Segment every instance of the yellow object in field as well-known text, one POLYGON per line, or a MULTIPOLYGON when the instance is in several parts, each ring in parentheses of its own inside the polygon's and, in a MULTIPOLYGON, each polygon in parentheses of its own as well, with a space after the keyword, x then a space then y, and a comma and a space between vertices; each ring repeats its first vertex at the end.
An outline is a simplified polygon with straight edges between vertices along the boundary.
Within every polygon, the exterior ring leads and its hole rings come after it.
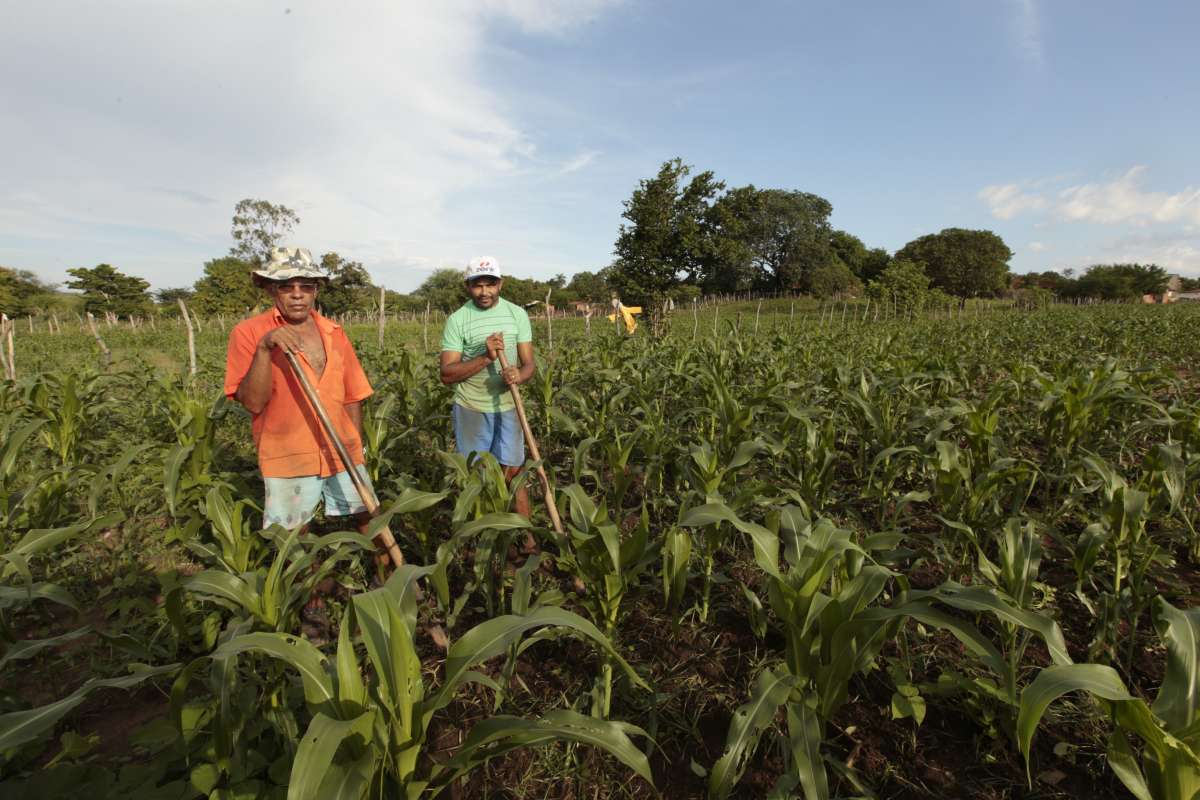
POLYGON ((631 334, 635 332, 637 328, 636 316, 642 313, 642 307, 628 307, 618 302, 616 305, 617 311, 613 314, 608 315, 608 320, 615 322, 617 313, 619 312, 624 321, 627 333, 631 334))

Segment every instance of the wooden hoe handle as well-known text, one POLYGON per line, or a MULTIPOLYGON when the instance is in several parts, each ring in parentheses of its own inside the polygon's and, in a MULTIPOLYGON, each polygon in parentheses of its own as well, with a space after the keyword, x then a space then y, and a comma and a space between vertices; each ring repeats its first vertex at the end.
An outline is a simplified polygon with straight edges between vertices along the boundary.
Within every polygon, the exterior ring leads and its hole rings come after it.
MULTIPOLYGON (((284 354, 290 365, 303 391, 314 410, 329 441, 335 450, 368 512, 372 516, 377 515, 380 505, 372 489, 363 481, 351 459, 316 391, 294 353, 285 350, 284 354)), ((399 567, 404 564, 403 556, 389 528, 385 526, 377 535, 395 567, 399 567)))
MULTIPOLYGON (((547 475, 541 463, 541 455, 526 416, 520 391, 518 386, 514 384, 509 386, 526 443, 535 461, 539 462, 536 469, 543 491, 549 515, 556 533, 561 536, 565 534, 556 504, 553 492, 550 487, 547 475)), ((509 366, 505 353, 501 351, 497 354, 503 371, 507 370, 509 366)))

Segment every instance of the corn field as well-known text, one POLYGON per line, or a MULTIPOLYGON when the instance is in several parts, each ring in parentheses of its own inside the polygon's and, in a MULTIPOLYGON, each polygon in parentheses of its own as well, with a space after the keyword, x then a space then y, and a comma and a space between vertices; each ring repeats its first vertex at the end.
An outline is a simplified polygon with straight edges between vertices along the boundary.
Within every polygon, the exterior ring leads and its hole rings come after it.
POLYGON ((1118 798, 1189 800, 1200 796, 1200 307, 1086 306, 882 319, 863 310, 801 308, 788 300, 675 311, 663 337, 568 319, 534 323, 539 370, 522 391, 567 533, 554 535, 530 463, 519 477, 535 496, 532 522, 513 512, 514 491, 493 459, 474 464, 453 451, 451 400, 420 322, 348 328, 377 394, 364 405, 367 467, 408 564, 380 582, 368 539, 320 516, 307 531, 260 530, 262 491, 246 412, 221 396, 226 332, 208 324, 197 335, 195 376, 182 329, 143 326, 18 337, 0 397, 0 788, 6 798, 306 798, 1118 798), (317 590, 328 596, 329 636, 304 634, 300 613, 317 590), (530 530, 543 552, 513 558, 530 530), (428 635, 436 624, 450 637, 445 652, 428 635))

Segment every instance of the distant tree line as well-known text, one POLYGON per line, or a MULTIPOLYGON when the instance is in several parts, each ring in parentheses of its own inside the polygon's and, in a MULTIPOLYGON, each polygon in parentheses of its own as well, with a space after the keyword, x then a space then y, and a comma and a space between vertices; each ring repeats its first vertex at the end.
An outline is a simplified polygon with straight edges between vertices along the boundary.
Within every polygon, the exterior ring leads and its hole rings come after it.
POLYGON ((678 158, 663 163, 656 176, 642 180, 624 204, 623 219, 614 248, 615 259, 605 277, 626 303, 650 306, 652 318, 666 300, 690 293, 795 292, 827 297, 866 292, 881 295, 902 284, 910 295, 919 283, 946 296, 971 297, 999 295, 1007 290, 1011 249, 992 231, 951 228, 916 239, 891 256, 882 248, 868 248, 859 237, 831 226, 832 203, 818 195, 798 190, 745 186, 728 189, 710 170, 693 175, 691 167, 678 158))
MULTIPOLYGON (((823 298, 862 294, 906 308, 940 305, 970 297, 992 297, 1012 293, 1033 303, 1044 297, 1120 300, 1164 292, 1170 277, 1159 265, 1123 264, 1094 265, 1079 275, 1070 269, 1012 276, 1007 265, 1013 254, 1001 237, 990 231, 949 228, 917 238, 891 255, 881 247, 870 248, 854 234, 831 227, 832 203, 818 195, 797 190, 745 186, 729 189, 709 171, 697 173, 679 158, 664 163, 655 176, 641 180, 625 204, 610 266, 544 280, 506 276, 503 291, 508 300, 528 307, 547 300, 558 307, 577 301, 606 305, 615 294, 627 304, 647 306, 653 320, 667 301, 685 302, 701 294, 766 293, 804 293, 823 298)), ((300 216, 285 206, 249 197, 234 207, 229 254, 205 262, 202 276, 190 287, 162 288, 152 298, 147 281, 105 264, 69 270, 67 286, 81 294, 65 295, 27 271, 0 267, 0 310, 12 317, 55 310, 112 313, 122 317, 177 313, 177 300, 184 299, 197 314, 238 316, 266 305, 266 298, 249 280, 250 271, 266 260, 271 248, 287 241, 300 216)), ((327 315, 376 312, 380 290, 361 263, 329 251, 318 258, 328 280, 317 302, 327 315)), ((460 269, 437 269, 412 293, 385 292, 388 310, 452 312, 466 300, 460 269)), ((1200 288, 1199 278, 1181 280, 1183 290, 1200 288)))
MULTIPOLYGON (((1060 272, 1050 271, 1015 276, 1012 285, 1014 290, 1040 289, 1064 299, 1089 298, 1107 300, 1126 300, 1149 294, 1157 295, 1165 292, 1172 276, 1160 266, 1152 264, 1127 263, 1123 264, 1093 265, 1078 275, 1073 269, 1066 269, 1060 272)), ((1200 289, 1200 278, 1180 278, 1180 290, 1191 291, 1200 289)))

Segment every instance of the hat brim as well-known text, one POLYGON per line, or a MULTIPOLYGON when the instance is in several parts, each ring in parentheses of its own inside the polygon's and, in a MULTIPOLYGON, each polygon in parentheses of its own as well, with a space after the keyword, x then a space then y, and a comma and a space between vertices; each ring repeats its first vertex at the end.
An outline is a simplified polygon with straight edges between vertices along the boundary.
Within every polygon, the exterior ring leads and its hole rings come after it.
POLYGON ((492 278, 498 280, 503 280, 503 276, 499 274, 484 273, 464 277, 465 282, 470 283, 483 278, 492 278))
POLYGON ((298 279, 328 280, 328 276, 316 268, 308 268, 301 267, 279 270, 252 270, 252 275, 267 282, 275 282, 298 279))

